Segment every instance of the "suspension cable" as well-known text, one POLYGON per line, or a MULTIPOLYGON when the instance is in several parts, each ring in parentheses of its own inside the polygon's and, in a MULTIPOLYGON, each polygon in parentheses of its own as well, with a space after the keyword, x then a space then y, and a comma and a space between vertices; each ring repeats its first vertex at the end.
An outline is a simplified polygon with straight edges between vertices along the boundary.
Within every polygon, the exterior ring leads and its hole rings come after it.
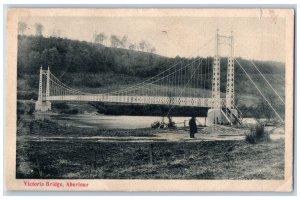
POLYGON ((249 75, 238 61, 237 59, 234 60, 237 62, 240 67, 244 72, 247 76, 248 78, 252 83, 264 99, 272 109, 280 120, 283 122, 285 121, 280 117, 280 115, 278 113, 267 99, 263 94, 260 89, 259 89, 255 83, 251 78, 250 75, 249 75))
POLYGON ((285 106, 285 103, 283 99, 282 98, 272 86, 262 73, 260 71, 253 61, 251 59, 250 61, 252 64, 263 78, 274 92, 279 98, 282 102, 285 106))
MULTIPOLYGON (((173 75, 181 69, 177 70, 173 72, 168 74, 169 75, 164 76, 161 78, 145 84, 138 87, 132 87, 130 88, 132 89, 128 88, 125 90, 121 90, 117 92, 109 93, 107 94, 115 94, 119 92, 126 91, 131 91, 133 90, 142 88, 148 85, 148 86, 150 85, 151 87, 151 84, 155 83, 160 80, 167 78, 168 78, 167 81, 167 82, 170 86, 171 78, 172 74, 173 75)), ((187 67, 188 67, 194 63, 196 61, 193 61, 189 63, 182 67, 180 68, 184 68, 187 69, 187 67)), ((198 60, 201 59, 200 57, 198 60)))
MULTIPOLYGON (((136 88, 136 87, 145 83, 152 80, 152 79, 157 77, 163 74, 163 73, 168 71, 175 67, 180 63, 183 61, 181 59, 180 61, 176 63, 169 68, 154 76, 150 78, 135 85, 129 87, 124 90, 122 90, 111 92, 114 94, 118 92, 125 91, 132 88, 136 88)), ((198 50, 194 52, 196 52, 201 50, 209 44, 210 44, 210 42, 214 39, 213 37, 209 40, 207 40, 209 41, 205 43, 198 49, 196 49, 198 50)))
MULTIPOLYGON (((117 94, 126 92, 126 93, 130 91, 134 91, 138 89, 147 86, 145 85, 151 86, 152 84, 164 79, 168 77, 170 79, 173 74, 174 78, 176 74, 174 73, 182 71, 182 69, 186 68, 201 59, 202 62, 202 60, 201 58, 196 60, 194 57, 194 60, 191 62, 182 67, 182 66, 178 69, 177 70, 176 66, 181 63, 181 65, 183 61, 181 58, 181 60, 162 72, 152 77, 133 86, 129 87, 124 90, 121 90, 113 92, 104 93, 100 94, 96 94, 88 93, 77 90, 74 89, 61 82, 57 77, 50 72, 50 78, 53 85, 56 85, 56 91, 63 91, 63 89, 70 93, 82 94, 93 95, 100 95, 117 94), (165 72, 169 71, 174 68, 176 69, 175 72, 173 72, 165 76, 165 72), (162 75, 164 76, 160 79, 154 80, 153 79, 159 76, 162 75), (152 81, 150 83, 146 83, 150 81, 152 81), (61 89, 58 88, 61 87, 61 89)), ((198 51, 202 49, 208 45, 213 39, 212 37, 211 39, 198 49, 196 50, 198 51)))
MULTIPOLYGON (((184 89, 185 89, 192 79, 192 78, 195 74, 196 70, 194 70, 192 75, 192 72, 191 75, 189 79, 188 78, 188 82, 184 85, 184 88, 182 88, 178 97, 181 97, 183 93, 184 89)), ((169 110, 167 114, 167 117, 169 115, 171 111, 175 106, 174 103, 171 108, 169 110)), ((202 58, 201 61, 202 63, 202 58)))

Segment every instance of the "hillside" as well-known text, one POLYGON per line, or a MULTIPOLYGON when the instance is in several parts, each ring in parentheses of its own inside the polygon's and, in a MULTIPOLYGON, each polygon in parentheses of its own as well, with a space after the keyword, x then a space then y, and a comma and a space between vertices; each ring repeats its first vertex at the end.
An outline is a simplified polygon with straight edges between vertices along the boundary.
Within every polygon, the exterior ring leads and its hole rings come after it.
MULTIPOLYGON (((117 48, 106 47, 99 44, 85 42, 53 37, 49 38, 30 36, 18 36, 18 99, 37 99, 38 78, 40 66, 50 66, 52 72, 65 83, 71 87, 84 91, 97 93, 109 90, 110 91, 121 88, 127 85, 133 84, 153 76, 162 71, 168 68, 173 64, 181 60, 186 64, 192 60, 180 57, 170 58, 161 56, 156 54, 117 48)), ((235 66, 235 88, 238 104, 245 105, 249 107, 259 100, 260 96, 239 66, 235 66)), ((256 65, 280 94, 284 97, 284 84, 285 64, 276 62, 263 62, 255 61, 256 65)), ((269 88, 249 61, 238 57, 239 61, 266 95, 273 98, 269 88)), ((221 58, 221 91, 225 93, 226 83, 227 58, 221 58)), ((208 82, 206 90, 210 91, 210 82, 208 82)), ((212 68, 207 76, 212 76, 212 68)), ((210 57, 210 64, 213 59, 210 57)))

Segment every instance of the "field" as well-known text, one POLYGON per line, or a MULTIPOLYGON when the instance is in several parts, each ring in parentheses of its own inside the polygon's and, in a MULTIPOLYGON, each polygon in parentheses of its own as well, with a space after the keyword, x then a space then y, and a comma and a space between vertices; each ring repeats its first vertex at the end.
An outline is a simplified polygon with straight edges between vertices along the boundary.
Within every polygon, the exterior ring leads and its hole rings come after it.
MULTIPOLYGON (((209 133, 207 133, 203 130, 196 134, 197 140, 189 139, 185 134, 180 141, 169 139, 180 134, 178 130, 172 130, 171 132, 142 129, 137 130, 107 131, 94 130, 86 137, 82 137, 76 133, 65 136, 40 134, 30 135, 19 135, 17 142, 17 178, 58 179, 151 179, 237 179, 241 180, 248 179, 284 179, 284 139, 280 139, 261 142, 257 144, 249 144, 244 139, 240 140, 207 140, 203 137, 209 137, 209 133)), ((79 129, 70 129, 76 132, 79 129)))

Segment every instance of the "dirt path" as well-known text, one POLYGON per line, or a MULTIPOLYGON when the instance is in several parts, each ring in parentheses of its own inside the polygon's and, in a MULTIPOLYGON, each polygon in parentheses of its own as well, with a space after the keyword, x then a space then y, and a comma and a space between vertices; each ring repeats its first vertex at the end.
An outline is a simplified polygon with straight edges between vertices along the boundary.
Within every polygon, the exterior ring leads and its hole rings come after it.
MULTIPOLYGON (((85 141, 102 142, 190 142, 213 141, 231 141, 244 140, 245 136, 249 131, 248 129, 244 128, 238 128, 221 126, 217 126, 207 127, 198 131, 194 138, 189 138, 189 134, 188 129, 161 130, 157 129, 153 129, 153 136, 149 137, 150 136, 101 136, 101 132, 98 136, 60 136, 34 135, 19 136, 17 141, 76 141, 81 140, 85 141)), ((282 127, 279 128, 269 127, 267 131, 270 132, 271 139, 275 140, 277 139, 284 138, 284 128, 282 127)), ((142 132, 145 130, 141 130, 141 134, 142 132)))

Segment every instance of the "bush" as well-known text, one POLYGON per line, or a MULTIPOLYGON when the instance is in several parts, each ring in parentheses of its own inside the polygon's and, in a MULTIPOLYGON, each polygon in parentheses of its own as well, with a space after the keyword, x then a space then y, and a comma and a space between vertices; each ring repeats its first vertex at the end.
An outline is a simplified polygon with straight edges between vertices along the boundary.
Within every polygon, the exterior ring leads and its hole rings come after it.
POLYGON ((20 100, 29 100, 33 99, 36 100, 38 99, 38 95, 35 91, 31 92, 25 91, 17 91, 17 99, 20 100))
POLYGON ((53 108, 61 110, 67 109, 66 110, 71 108, 64 102, 62 103, 56 103, 52 104, 53 108))
POLYGON ((264 125, 259 124, 259 125, 256 126, 255 131, 256 135, 258 139, 263 138, 267 135, 265 131, 264 130, 264 125))
POLYGON ((79 113, 78 109, 71 109, 69 110, 63 110, 59 113, 66 114, 78 114, 79 113))
POLYGON ((255 144, 257 143, 257 140, 255 132, 253 132, 250 128, 250 133, 247 134, 245 138, 245 139, 248 143, 255 144))
POLYGON ((251 127, 250 131, 251 132, 246 135, 245 139, 248 143, 255 144, 261 141, 270 141, 270 137, 268 133, 264 131, 264 125, 260 124, 256 125, 255 127, 251 127))
POLYGON ((27 115, 32 115, 35 109, 35 102, 33 101, 17 101, 17 114, 20 115, 29 114, 27 115))

